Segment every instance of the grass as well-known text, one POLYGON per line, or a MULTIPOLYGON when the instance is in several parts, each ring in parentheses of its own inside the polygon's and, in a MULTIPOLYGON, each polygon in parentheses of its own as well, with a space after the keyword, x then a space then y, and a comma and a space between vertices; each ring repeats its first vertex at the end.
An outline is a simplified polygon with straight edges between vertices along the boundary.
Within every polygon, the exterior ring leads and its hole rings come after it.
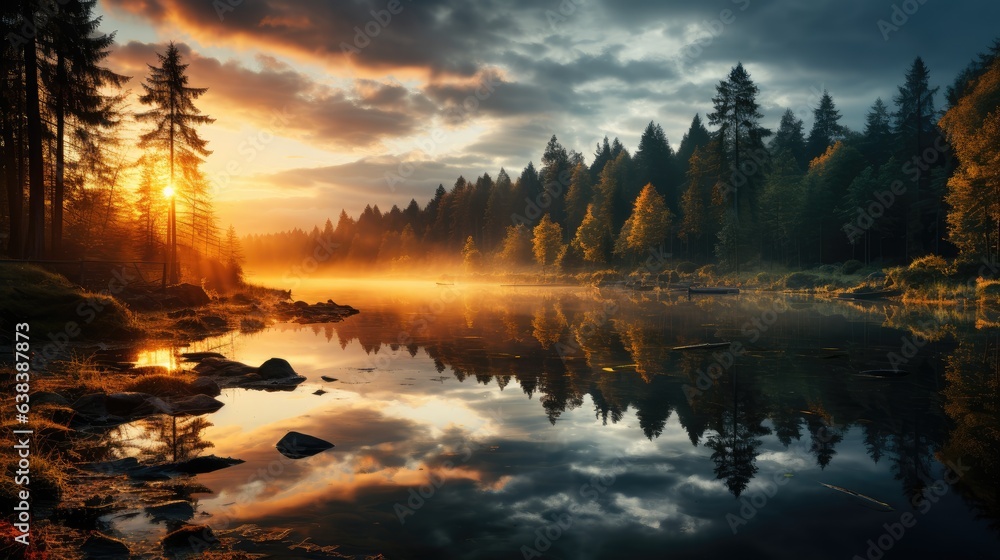
POLYGON ((6 264, 0 267, 0 300, 4 301, 3 315, 8 320, 19 323, 26 322, 30 324, 33 341, 37 344, 47 342, 48 334, 61 339, 63 335, 70 341, 89 340, 118 340, 134 338, 142 332, 134 314, 114 298, 86 291, 70 283, 66 278, 32 265, 16 265, 6 264))

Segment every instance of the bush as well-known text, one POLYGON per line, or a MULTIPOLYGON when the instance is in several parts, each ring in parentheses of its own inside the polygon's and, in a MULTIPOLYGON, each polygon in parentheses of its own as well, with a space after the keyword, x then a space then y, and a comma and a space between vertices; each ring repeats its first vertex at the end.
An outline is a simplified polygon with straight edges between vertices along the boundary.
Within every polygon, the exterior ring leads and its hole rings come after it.
POLYGON ((695 272, 698 268, 696 264, 686 261, 685 261, 678 264, 675 268, 675 272, 682 274, 689 274, 695 272))
POLYGON ((945 260, 937 256, 926 256, 913 261, 907 268, 895 268, 888 271, 890 283, 904 289, 923 288, 938 284, 946 283, 949 276, 948 264, 945 260))
POLYGON ((787 276, 784 282, 787 289, 813 289, 821 283, 819 277, 813 274, 802 272, 796 272, 787 276))
POLYGON ((716 265, 710 264, 697 269, 697 275, 702 278, 712 278, 718 276, 718 269, 716 265))
POLYGON ((679 281, 680 277, 677 272, 673 271, 664 271, 657 276, 657 280, 660 282, 669 283, 674 283, 679 281))
POLYGON ((843 264, 841 268, 841 273, 847 275, 852 275, 856 273, 864 267, 863 263, 857 260, 849 260, 843 264))
POLYGON ((834 274, 838 272, 838 267, 830 264, 825 264, 827 265, 822 265, 817 268, 818 272, 825 274, 834 274))
POLYGON ((772 275, 766 272, 760 272, 753 277, 753 283, 758 286, 768 286, 773 283, 774 279, 772 275))

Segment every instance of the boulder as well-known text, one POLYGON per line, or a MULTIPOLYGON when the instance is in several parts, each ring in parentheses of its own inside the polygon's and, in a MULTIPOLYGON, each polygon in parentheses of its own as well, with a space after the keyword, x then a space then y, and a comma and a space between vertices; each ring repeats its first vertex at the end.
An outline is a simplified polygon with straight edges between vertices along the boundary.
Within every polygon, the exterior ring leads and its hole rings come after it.
POLYGON ((158 411, 153 404, 149 402, 152 396, 146 393, 134 392, 121 392, 109 394, 105 396, 105 405, 106 409, 109 414, 125 418, 130 417, 150 415, 158 411))
POLYGON ((312 456, 326 450, 333 448, 334 444, 312 436, 293 431, 287 433, 276 445, 277 450, 283 455, 292 459, 298 459, 312 456))
POLYGON ((87 538, 81 547, 81 551, 84 552, 87 558, 114 559, 123 558, 129 558, 131 554, 129 547, 122 541, 106 535, 97 531, 93 531, 87 538))
POLYGON ((160 412, 173 416, 197 416, 215 412, 226 404, 210 396, 201 394, 191 396, 173 399, 166 401, 157 397, 149 397, 148 402, 160 412))
POLYGON ((171 468, 173 471, 185 474, 200 474, 212 472, 240 464, 244 463, 244 460, 225 457, 220 457, 213 455, 196 457, 185 461, 172 464, 171 468))
POLYGON ((195 380, 190 385, 192 390, 196 393, 213 397, 217 396, 221 394, 221 390, 217 382, 211 379, 202 377, 195 380))
POLYGON ((191 519, 194 515, 194 509, 190 502, 182 500, 175 500, 145 507, 144 510, 147 515, 151 517, 154 522, 163 521, 185 522, 191 519))
POLYGON ((82 396, 74 402, 71 406, 77 413, 83 416, 94 419, 100 419, 108 417, 108 411, 106 405, 106 395, 102 393, 95 393, 82 396))
POLYGON ((203 525, 186 525, 168 534, 162 539, 161 544, 164 550, 171 552, 190 552, 199 553, 210 547, 217 545, 219 541, 210 527, 203 525))
POLYGON ((334 382, 338 380, 339 379, 328 376, 321 376, 321 378, 323 381, 330 382, 334 382))
POLYGON ((186 362, 200 362, 209 358, 226 359, 226 356, 216 352, 189 352, 187 353, 182 353, 181 356, 186 362))
POLYGON ((279 358, 271 358, 263 363, 258 369, 259 375, 266 380, 287 378, 297 376, 297 374, 286 360, 279 358))

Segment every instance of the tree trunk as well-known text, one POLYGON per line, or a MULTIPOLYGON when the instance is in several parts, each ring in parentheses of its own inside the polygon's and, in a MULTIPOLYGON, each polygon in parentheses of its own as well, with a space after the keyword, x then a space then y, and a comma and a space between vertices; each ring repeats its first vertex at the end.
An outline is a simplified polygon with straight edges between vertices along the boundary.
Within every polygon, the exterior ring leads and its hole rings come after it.
POLYGON ((9 217, 9 232, 7 253, 10 258, 21 258, 23 254, 23 232, 22 227, 23 201, 23 185, 19 179, 17 151, 14 142, 14 124, 11 114, 4 114, 0 124, 2 128, 4 177, 9 217))
POLYGON ((62 257, 62 243, 64 192, 65 188, 64 181, 65 109, 66 72, 64 56, 59 54, 57 60, 57 75, 56 82, 58 87, 55 111, 56 115, 55 182, 52 200, 51 246, 51 254, 56 258, 62 257))
MULTIPOLYGON (((45 199, 42 136, 42 125, 40 111, 37 58, 35 37, 31 36, 25 43, 23 50, 25 69, 25 91, 28 149, 29 202, 27 258, 41 258, 45 252, 45 199)), ((22 15, 25 21, 31 21, 33 17, 31 8, 33 2, 22 0, 22 15)))

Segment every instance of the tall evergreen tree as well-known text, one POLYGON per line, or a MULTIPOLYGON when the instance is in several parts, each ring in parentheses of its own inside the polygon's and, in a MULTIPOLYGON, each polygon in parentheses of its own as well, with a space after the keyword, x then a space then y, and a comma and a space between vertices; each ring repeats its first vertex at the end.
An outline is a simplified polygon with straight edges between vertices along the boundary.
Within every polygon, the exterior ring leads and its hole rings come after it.
POLYGON ((718 146, 722 168, 731 171, 730 185, 732 192, 726 194, 738 218, 740 214, 739 209, 744 206, 751 211, 751 218, 756 212, 756 196, 763 179, 760 167, 767 156, 763 142, 772 132, 760 126, 759 121, 763 116, 756 100, 759 90, 744 67, 740 63, 730 71, 728 78, 717 85, 717 95, 713 98, 714 112, 708 115, 710 124, 717 126, 718 146))
POLYGON ((804 171, 808 166, 806 143, 803 130, 804 124, 802 120, 797 118, 792 110, 787 108, 781 119, 778 129, 770 143, 770 152, 776 158, 783 154, 790 156, 800 171, 804 171))
MULTIPOLYGON (((193 88, 188 86, 187 64, 182 64, 180 52, 172 41, 164 54, 158 54, 159 66, 149 65, 150 73, 143 85, 144 93, 139 99, 142 104, 151 106, 150 110, 136 114, 136 120, 153 124, 152 129, 140 136, 139 148, 160 150, 168 153, 169 184, 176 194, 181 192, 176 181, 177 168, 186 173, 186 188, 193 190, 199 188, 194 174, 204 157, 212 153, 207 148, 207 142, 199 136, 195 126, 213 123, 214 119, 202 114, 193 102, 206 92, 208 88, 193 88)), ((176 255, 172 252, 169 258, 171 270, 171 281, 177 282, 176 255)), ((177 240, 176 226, 171 233, 170 245, 175 251, 177 240)), ((175 195, 171 199, 172 211, 175 212, 175 195)), ((192 218, 196 210, 192 205, 192 218)), ((192 220, 192 238, 194 225, 192 220)))
POLYGON ((688 130, 684 135, 680 143, 676 155, 677 167, 677 174, 684 181, 688 171, 689 160, 697 148, 701 148, 707 146, 711 141, 711 135, 707 128, 705 127, 699 114, 696 114, 692 120, 688 130))
POLYGON ((544 196, 542 200, 549 201, 548 212, 554 221, 561 223, 565 223, 565 198, 570 185, 571 167, 569 155, 566 149, 559 142, 554 134, 547 144, 541 160, 542 166, 540 177, 543 187, 548 196, 544 196))
POLYGON ((567 218, 566 223, 566 234, 570 239, 574 236, 586 213, 586 209, 593 197, 593 183, 589 169, 581 162, 573 169, 571 184, 566 199, 567 218))
POLYGON ((661 126, 650 121, 641 137, 638 148, 634 157, 636 180, 641 185, 651 184, 666 201, 671 210, 676 213, 679 201, 678 187, 674 182, 675 175, 673 151, 661 126))
POLYGON ((829 147, 844 136, 845 130, 839 123, 841 116, 840 112, 836 109, 834 102, 828 91, 824 90, 819 104, 813 112, 814 122, 807 143, 807 157, 809 161, 824 154, 829 147))
POLYGON ((862 151, 872 165, 879 166, 886 162, 893 152, 893 138, 891 116, 888 108, 882 100, 878 98, 867 114, 861 147, 862 151))

